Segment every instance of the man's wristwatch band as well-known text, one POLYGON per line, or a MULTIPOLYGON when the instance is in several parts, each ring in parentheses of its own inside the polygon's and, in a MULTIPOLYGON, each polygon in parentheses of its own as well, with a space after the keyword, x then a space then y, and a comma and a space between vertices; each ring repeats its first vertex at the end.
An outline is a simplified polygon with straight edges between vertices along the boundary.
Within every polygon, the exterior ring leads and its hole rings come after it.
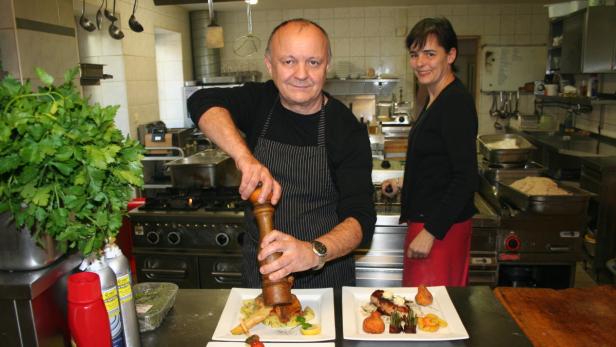
POLYGON ((325 258, 327 254, 327 247, 322 243, 316 240, 315 240, 311 242, 312 247, 312 251, 319 257, 319 264, 312 269, 313 270, 318 270, 322 269, 325 264, 325 258))

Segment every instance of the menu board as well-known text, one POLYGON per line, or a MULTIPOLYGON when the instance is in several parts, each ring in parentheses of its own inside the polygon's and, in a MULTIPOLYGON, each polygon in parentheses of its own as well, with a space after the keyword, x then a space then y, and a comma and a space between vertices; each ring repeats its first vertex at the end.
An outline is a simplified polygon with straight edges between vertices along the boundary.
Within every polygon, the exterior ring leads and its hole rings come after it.
POLYGON ((525 84, 525 83, 543 79, 546 71, 547 49, 545 45, 537 46, 493 46, 487 45, 482 47, 480 61, 481 91, 485 92, 492 91, 514 91, 525 84))

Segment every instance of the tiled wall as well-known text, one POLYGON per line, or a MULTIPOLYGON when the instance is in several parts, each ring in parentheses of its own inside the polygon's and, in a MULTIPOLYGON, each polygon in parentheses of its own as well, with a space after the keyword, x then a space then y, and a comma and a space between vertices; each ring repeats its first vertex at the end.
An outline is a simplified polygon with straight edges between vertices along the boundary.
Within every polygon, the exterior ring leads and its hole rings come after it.
POLYGON ((99 31, 89 32, 78 26, 78 36, 80 61, 84 63, 103 64, 103 72, 112 76, 114 78, 101 80, 99 86, 83 86, 83 92, 84 96, 89 97, 92 103, 98 103, 105 106, 112 105, 118 105, 120 106, 116 114, 115 122, 119 129, 125 134, 130 134, 127 93, 124 60, 122 42, 111 38, 106 31, 99 31))
MULTIPOLYGON (((480 36, 480 44, 525 45, 542 44, 547 42, 548 28, 547 10, 541 3, 533 4, 511 4, 498 5, 485 4, 453 5, 430 5, 399 7, 362 7, 315 9, 259 10, 257 5, 253 12, 254 32, 261 40, 261 50, 251 57, 245 58, 238 57, 233 51, 233 41, 247 32, 246 11, 218 12, 218 22, 224 27, 225 47, 221 50, 223 71, 233 71, 251 69, 259 69, 265 78, 269 76, 263 62, 264 47, 271 30, 284 19, 303 17, 316 21, 329 33, 334 55, 330 75, 334 75, 336 68, 345 68, 350 64, 351 75, 362 75, 369 68, 374 68, 377 72, 399 76, 407 99, 413 82, 412 72, 408 66, 408 56, 404 47, 404 39, 406 34, 421 18, 438 15, 446 16, 452 23, 459 36, 480 36)), ((491 104, 491 97, 480 93, 477 103, 480 120, 480 133, 489 133, 494 131, 492 124, 494 120, 487 114, 491 104)), ((520 106, 522 112, 532 112, 532 97, 523 95, 520 106)))
POLYGON ((182 93, 184 80, 182 72, 182 61, 181 38, 180 34, 160 29, 156 29, 155 38, 156 60, 157 70, 158 92, 160 118, 169 128, 180 128, 185 126, 184 121, 183 112, 177 112, 183 109, 184 98, 182 93))
POLYGON ((58 0, 54 1, 40 0, 0 0, 0 48, 4 69, 17 78, 37 80, 35 72, 35 67, 41 67, 53 76, 61 77, 66 70, 77 65, 78 61, 78 54, 76 40, 74 35, 75 23, 73 19, 72 0, 58 0), (24 29, 16 27, 16 18, 24 19, 58 27, 69 32, 65 34, 45 32, 46 28, 37 30, 24 29))
MULTIPOLYGON (((145 29, 140 33, 133 32, 128 25, 128 20, 131 16, 133 5, 133 0, 116 0, 116 11, 121 18, 116 24, 121 29, 125 36, 122 40, 117 41, 121 48, 121 57, 124 67, 124 87, 127 101, 126 110, 128 117, 128 126, 132 135, 136 137, 136 129, 138 125, 160 119, 155 44, 155 29, 159 28, 178 33, 181 39, 182 61, 182 69, 181 74, 184 79, 192 79, 192 64, 188 10, 178 6, 155 6, 152 0, 139 0, 135 16, 145 29)), ((100 4, 100 0, 86 0, 86 13, 90 19, 94 19, 96 11, 100 4)), ((73 0, 74 14, 81 14, 81 0, 73 0)), ((104 36, 110 23, 104 18, 101 32, 104 36)), ((176 111, 181 115, 182 111, 181 107, 176 111)), ((112 1, 108 1, 110 8, 112 1)))

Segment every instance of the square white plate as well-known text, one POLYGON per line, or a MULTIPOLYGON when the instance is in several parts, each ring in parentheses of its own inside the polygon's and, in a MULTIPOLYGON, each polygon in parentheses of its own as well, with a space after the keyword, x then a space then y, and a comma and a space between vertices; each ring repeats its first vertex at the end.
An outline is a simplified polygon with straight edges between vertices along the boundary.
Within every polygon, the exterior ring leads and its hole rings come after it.
POLYGON ((370 297, 373 292, 378 289, 390 291, 395 295, 402 296, 413 301, 417 291, 417 287, 391 288, 342 287, 343 333, 345 339, 352 340, 404 341, 435 341, 469 339, 469 336, 451 300, 445 287, 439 286, 437 287, 427 287, 434 299, 432 304, 428 306, 420 306, 421 310, 423 314, 433 313, 437 315, 448 323, 447 327, 441 328, 435 332, 425 332, 418 329, 416 334, 389 334, 387 325, 384 333, 380 334, 370 334, 363 331, 363 320, 368 316, 362 311, 361 306, 370 302, 370 297))
MULTIPOLYGON (((334 340, 335 338, 334 311, 333 288, 325 288, 321 289, 292 289, 292 293, 296 295, 300 302, 303 309, 308 305, 314 311, 315 317, 309 322, 321 325, 321 333, 317 335, 302 335, 299 327, 293 328, 273 328, 260 324, 250 329, 250 334, 255 334, 259 335, 261 341, 268 342, 300 342, 323 341, 334 340)), ((261 293, 261 289, 232 288, 215 331, 211 340, 230 341, 239 341, 243 342, 247 337, 244 335, 235 335, 231 334, 231 329, 239 324, 241 317, 240 309, 243 304, 244 300, 253 299, 261 293)))
MULTIPOLYGON (((224 342, 212 341, 207 344, 206 347, 246 347, 247 345, 243 342, 224 342)), ((289 343, 267 343, 267 347, 295 347, 299 346, 297 342, 293 342, 289 343)), ((310 344, 306 347, 335 347, 335 344, 332 342, 315 342, 310 344)))

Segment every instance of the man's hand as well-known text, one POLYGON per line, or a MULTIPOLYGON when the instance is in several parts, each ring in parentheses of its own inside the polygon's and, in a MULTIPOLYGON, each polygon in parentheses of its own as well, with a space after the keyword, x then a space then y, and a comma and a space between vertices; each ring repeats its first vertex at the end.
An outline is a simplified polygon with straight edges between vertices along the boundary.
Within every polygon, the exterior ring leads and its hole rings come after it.
POLYGON ((272 205, 276 205, 280 198, 281 194, 281 186, 273 177, 268 169, 262 164, 252 155, 247 155, 237 159, 236 161, 236 165, 242 176, 239 189, 242 199, 247 200, 259 184, 261 182, 261 193, 258 199, 259 203, 264 203, 269 194, 273 194, 271 200, 272 205))
POLYGON ((269 280, 276 281, 292 273, 308 270, 318 265, 319 260, 317 255, 313 252, 311 243, 299 240, 290 235, 277 230, 273 230, 264 237, 261 244, 261 249, 258 255, 258 260, 261 261, 273 253, 279 252, 283 254, 276 260, 266 265, 260 266, 260 274, 269 275, 269 280))
POLYGON ((431 234, 424 228, 419 233, 412 241, 409 245, 407 252, 407 258, 426 258, 430 253, 435 237, 431 234))

